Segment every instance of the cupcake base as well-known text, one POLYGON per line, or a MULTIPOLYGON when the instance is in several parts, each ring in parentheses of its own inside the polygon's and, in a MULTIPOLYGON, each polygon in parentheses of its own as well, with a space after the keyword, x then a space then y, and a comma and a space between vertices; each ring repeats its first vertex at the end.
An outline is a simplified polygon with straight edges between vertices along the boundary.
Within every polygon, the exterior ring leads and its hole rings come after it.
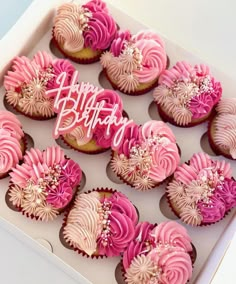
POLYGON ((61 137, 65 144, 69 146, 70 148, 75 150, 79 152, 94 155, 92 154, 97 154, 105 152, 111 148, 102 148, 102 147, 97 145, 95 140, 93 139, 89 141, 89 142, 84 145, 78 145, 76 141, 76 140, 69 138, 68 135, 61 135, 61 137))
POLYGON ((229 159, 234 160, 230 153, 228 149, 224 149, 224 148, 218 146, 214 141, 214 136, 216 129, 215 123, 216 121, 216 117, 215 117, 211 119, 208 125, 208 138, 209 144, 211 148, 216 155, 221 155, 229 159))
POLYGON ((179 127, 186 128, 192 127, 200 124, 210 119, 212 115, 213 112, 212 111, 208 113, 208 114, 203 117, 196 119, 192 119, 192 120, 189 124, 185 125, 180 125, 175 122, 173 118, 174 117, 169 116, 162 107, 158 104, 157 105, 157 109, 159 113, 160 116, 164 122, 168 122, 175 126, 179 127))
POLYGON ((58 49, 65 57, 70 59, 75 62, 81 64, 89 64, 93 63, 98 62, 103 51, 104 50, 92 50, 91 48, 87 47, 88 48, 83 48, 81 51, 73 53, 71 52, 66 51, 61 44, 59 44, 53 34, 52 42, 53 40, 53 43, 58 49))

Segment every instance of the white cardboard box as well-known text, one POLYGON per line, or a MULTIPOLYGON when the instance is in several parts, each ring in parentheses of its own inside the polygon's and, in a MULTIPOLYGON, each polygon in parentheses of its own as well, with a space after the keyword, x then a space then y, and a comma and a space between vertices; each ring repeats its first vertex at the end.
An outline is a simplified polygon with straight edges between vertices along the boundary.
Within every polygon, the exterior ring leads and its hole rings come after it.
MULTIPOLYGON (((20 214, 9 209, 5 203, 5 194, 8 184, 8 177, 0 182, 1 189, 0 194, 1 207, 0 212, 0 226, 6 229, 27 243, 34 249, 48 258, 54 263, 69 274, 80 283, 88 283, 81 274, 94 284, 100 284, 102 278, 103 284, 116 284, 115 269, 119 262, 119 258, 96 260, 88 259, 63 247, 60 242, 58 237, 62 220, 62 216, 53 222, 47 224, 33 221, 24 217, 20 214), (53 253, 46 251, 38 245, 44 239, 52 246, 53 253), (20 234, 19 230, 25 232, 20 234)), ((38 50, 44 50, 51 52, 49 45, 51 36, 52 20, 55 6, 66 1, 58 0, 35 0, 24 15, 10 31, 0 42, 0 50, 4 50, 4 55, 0 63, 0 82, 8 68, 13 57, 17 55, 27 55, 31 56, 38 50)), ((146 193, 138 192, 123 184, 113 182, 109 177, 106 170, 110 155, 109 151, 95 156, 88 156, 65 148, 66 154, 77 161, 81 166, 86 176, 85 191, 95 187, 104 186, 111 187, 121 191, 127 195, 139 209, 140 215, 140 221, 148 221, 158 223, 175 217, 166 206, 164 195, 164 186, 146 193)), ((197 251, 197 258, 194 268, 193 277, 190 283, 209 283, 217 268, 222 256, 232 238, 236 226, 235 213, 234 209, 223 221, 208 227, 192 228, 186 225, 197 251)), ((206 131, 206 123, 193 128, 185 129, 170 126, 176 135, 178 144, 182 150, 182 162, 186 161, 195 152, 202 151, 201 138, 206 131)), ((147 95, 135 98, 121 94, 125 108, 131 118, 140 124, 151 119, 158 119, 158 114, 153 106, 151 92, 147 95)), ((56 144, 52 137, 53 120, 43 122, 31 120, 23 116, 18 116, 23 125, 24 131, 32 136, 36 147, 43 149, 49 145, 56 144), (43 124, 44 130, 43 136, 48 138, 42 140, 42 133, 38 130, 43 124)), ((180 60, 186 60, 192 63, 198 63, 203 61, 194 55, 173 43, 169 39, 165 39, 167 50, 171 65, 180 60)), ((99 86, 101 82, 106 83, 99 76, 102 67, 98 63, 86 66, 74 64, 80 72, 80 81, 88 81, 99 86)), ((111 11, 121 28, 128 28, 134 33, 145 26, 110 5, 111 11)), ((221 72, 212 67, 212 74, 221 81, 224 89, 224 96, 228 97, 236 92, 236 88, 231 79, 221 72)), ((236 174, 236 165, 234 161, 232 163, 234 176, 236 174)), ((1 99, 0 109, 5 109, 1 99)), ((2 86, 0 93, 4 96, 4 90, 2 86)), ((202 139, 202 146, 207 142, 202 139)))

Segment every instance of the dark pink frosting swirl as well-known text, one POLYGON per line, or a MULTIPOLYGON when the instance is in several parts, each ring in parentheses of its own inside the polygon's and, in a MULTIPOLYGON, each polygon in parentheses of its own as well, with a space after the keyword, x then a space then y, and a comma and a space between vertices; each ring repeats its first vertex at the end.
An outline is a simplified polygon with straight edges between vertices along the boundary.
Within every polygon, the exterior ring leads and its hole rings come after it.
POLYGON ((60 183, 57 187, 48 189, 48 194, 46 200, 46 201, 54 207, 57 208, 62 208, 66 206, 71 200, 72 196, 72 189, 69 183, 68 183, 62 182, 64 183, 60 183))
POLYGON ((113 138, 117 130, 117 128, 114 124, 110 126, 109 135, 107 135, 106 130, 107 132, 107 127, 106 125, 102 125, 98 124, 95 129, 93 135, 93 139, 95 140, 97 145, 101 147, 107 149, 105 148, 110 148, 113 140, 113 138))
POLYGON ((93 49, 94 50, 103 49, 101 50, 107 49, 110 45, 115 36, 117 31, 117 27, 115 22, 113 18, 108 14, 101 12, 95 12, 88 22, 89 28, 88 30, 84 31, 84 35, 85 47, 89 47, 93 49))
POLYGON ((153 229, 156 226, 147 222, 142 222, 137 225, 135 231, 135 235, 133 240, 129 245, 126 251, 124 252, 123 257, 123 266, 125 270, 129 267, 133 259, 138 255, 145 252, 146 250, 146 254, 148 251, 145 242, 151 239, 150 234, 150 233, 153 229))
POLYGON ((222 90, 221 83, 217 81, 213 78, 211 80, 213 90, 214 90, 211 94, 213 101, 214 105, 218 103, 222 95, 222 90))
POLYGON ((66 72, 67 76, 64 85, 67 86, 69 85, 72 78, 73 74, 75 70, 74 66, 67 60, 61 59, 55 60, 52 66, 53 68, 53 73, 54 77, 50 80, 49 81, 46 88, 53 89, 59 86, 56 84, 56 80, 59 75, 63 72, 66 72))
POLYGON ((88 2, 84 5, 81 6, 90 10, 90 11, 94 13, 95 12, 101 12, 108 13, 108 9, 107 8, 106 3, 100 0, 93 0, 88 2))
POLYGON ((126 31, 119 31, 116 36, 111 45, 110 50, 116 58, 117 57, 121 54, 121 53, 124 48, 125 44, 125 42, 130 40, 131 38, 131 34, 129 30, 124 30, 126 31))
POLYGON ((209 113, 212 108, 214 104, 213 99, 210 95, 206 93, 202 93, 202 94, 193 97, 190 102, 189 108, 192 113, 192 117, 195 118, 200 118, 204 116, 208 113, 209 113))
POLYGON ((226 207, 226 211, 227 211, 236 206, 236 183, 234 180, 227 178, 224 181, 222 188, 218 188, 216 189, 215 194, 219 194, 224 200, 225 205, 226 207))
POLYGON ((121 154, 123 153, 126 157, 129 157, 130 149, 138 143, 139 139, 139 127, 138 125, 134 123, 129 123, 131 124, 128 124, 125 130, 123 137, 123 139, 119 147, 118 148, 118 153, 121 154))
POLYGON ((202 223, 212 223, 216 222, 220 220, 224 217, 226 211, 226 207, 223 199, 219 194, 215 193, 214 196, 211 197, 211 202, 209 203, 208 204, 202 201, 198 202, 197 205, 197 206, 200 210, 201 214, 203 218, 202 223))
POLYGON ((70 159, 68 160, 64 160, 62 164, 61 165, 62 169, 61 173, 60 180, 61 181, 69 183, 72 188, 76 186, 80 183, 82 175, 82 172, 80 167, 77 163, 70 159))
POLYGON ((116 192, 116 193, 112 195, 109 199, 109 200, 112 204, 111 209, 111 211, 116 211, 127 216, 132 220, 134 225, 136 225, 138 221, 138 217, 137 212, 135 208, 131 203, 127 197, 123 194, 119 192, 116 192))
POLYGON ((106 246, 103 245, 102 238, 99 237, 98 242, 98 246, 99 252, 101 255, 112 256, 116 256, 118 255, 125 250, 128 245, 133 238, 134 236, 135 230, 133 222, 128 216, 121 213, 115 210, 111 210, 111 214, 109 215, 110 225, 110 236, 108 237, 108 241, 106 246))

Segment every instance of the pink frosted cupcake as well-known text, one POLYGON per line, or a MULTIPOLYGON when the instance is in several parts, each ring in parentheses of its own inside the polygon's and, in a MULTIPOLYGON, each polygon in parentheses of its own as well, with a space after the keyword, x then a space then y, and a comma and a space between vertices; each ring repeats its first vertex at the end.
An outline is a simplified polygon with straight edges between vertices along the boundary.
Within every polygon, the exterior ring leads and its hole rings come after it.
POLYGON ((38 51, 31 60, 25 56, 17 57, 13 60, 11 69, 4 78, 4 84, 6 91, 6 95, 5 95, 7 103, 14 107, 19 112, 31 118, 39 120, 43 120, 51 118, 55 116, 53 109, 53 97, 48 98, 44 95, 46 91, 56 88, 56 78, 63 72, 67 72, 67 78, 63 86, 68 86, 75 70, 73 66, 69 61, 62 59, 53 59, 50 54, 49 54, 44 51, 38 51))
POLYGON ((138 216, 135 208, 125 195, 110 189, 101 188, 88 193, 81 193, 76 199, 73 206, 68 215, 63 226, 62 237, 63 244, 67 243, 72 248, 82 254, 93 258, 104 257, 119 256, 126 248, 131 240, 133 239, 135 231, 135 227, 138 221, 138 216))
POLYGON ((236 98, 226 98, 221 100, 218 104, 216 108, 216 114, 209 124, 208 132, 209 140, 211 146, 214 152, 219 155, 222 155, 230 159, 236 160, 236 98))
POLYGON ((179 163, 180 159, 179 151, 177 146, 175 137, 172 131, 164 122, 151 120, 145 123, 141 126, 139 126, 134 123, 130 124, 126 127, 122 141, 117 147, 113 146, 113 155, 111 161, 111 168, 123 181, 136 189, 141 191, 145 191, 153 188, 157 186, 173 174, 179 163))
POLYGON ((128 95, 140 95, 147 92, 156 86, 159 75, 167 68, 167 57, 163 40, 155 33, 149 30, 144 30, 132 36, 129 31, 119 32, 112 43, 110 50, 104 53, 101 57, 101 63, 108 79, 114 88, 128 95))
POLYGON ((174 178, 168 185, 166 190, 168 199, 171 207, 176 214, 183 222, 193 226, 209 225, 221 220, 230 210, 236 206, 236 183, 232 177, 232 172, 230 164, 224 161, 212 160, 206 153, 199 153, 193 155, 189 162, 185 163, 178 167, 174 174, 174 178))
POLYGON ((139 223, 136 228, 135 232, 135 236, 133 240, 129 245, 123 255, 123 261, 122 261, 124 273, 125 281, 128 284, 150 284, 152 283, 185 284, 192 278, 192 263, 191 256, 193 256, 193 249, 191 244, 191 240, 185 228, 176 222, 171 221, 167 222, 163 222, 156 226, 146 222, 139 223))
POLYGON ((115 21, 109 12, 105 3, 100 0, 92 0, 83 5, 81 5, 74 3, 68 3, 61 5, 58 9, 54 19, 53 36, 54 41, 59 50, 67 57, 74 61, 84 64, 87 64, 98 61, 102 52, 108 48, 109 48, 117 32, 117 26, 115 21))
POLYGON ((11 206, 20 211, 28 217, 43 221, 49 221, 54 220, 57 216, 59 214, 65 210, 72 200, 76 192, 81 179, 82 173, 79 165, 72 160, 65 157, 64 152, 58 147, 53 146, 47 148, 44 152, 37 149, 31 148, 31 150, 27 151, 22 165, 17 165, 10 174, 11 177, 9 189, 7 193, 7 199, 11 206))
POLYGON ((17 119, 15 115, 10 112, 6 111, 0 111, 0 179, 5 177, 11 169, 19 163, 22 158, 26 148, 26 142, 24 138, 24 135, 20 121, 17 119))
POLYGON ((169 70, 165 70, 161 75, 159 79, 159 86, 154 90, 153 95, 158 107, 159 113, 163 120, 171 123, 177 126, 184 127, 190 127, 201 123, 209 118, 213 109, 221 97, 222 91, 221 85, 210 73, 209 67, 203 64, 192 66, 188 63, 183 61, 184 62, 178 62, 174 67, 169 70))
MULTIPOLYGON (((63 110, 63 112, 68 114, 64 116, 60 109, 54 109, 58 113, 56 125, 61 130, 59 134, 60 134, 65 142, 72 148, 78 151, 89 154, 95 154, 103 152, 110 148, 114 137, 119 129, 122 127, 123 122, 127 121, 128 118, 123 117, 123 104, 121 98, 115 91, 100 89, 89 83, 83 83, 77 84, 80 91, 80 96, 77 91, 71 93, 70 97, 63 110), (77 104, 71 105, 72 100, 77 101, 77 104), (75 113, 79 116, 75 119, 75 113)), ((56 139, 58 136, 54 135, 56 139)))

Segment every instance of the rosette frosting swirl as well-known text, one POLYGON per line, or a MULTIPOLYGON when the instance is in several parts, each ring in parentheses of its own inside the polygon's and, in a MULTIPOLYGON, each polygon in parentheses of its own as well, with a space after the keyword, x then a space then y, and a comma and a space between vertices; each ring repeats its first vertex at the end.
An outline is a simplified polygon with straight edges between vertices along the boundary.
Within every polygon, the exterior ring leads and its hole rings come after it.
POLYGON ((229 210, 236 206, 235 202, 236 196, 235 185, 235 181, 231 178, 232 170, 229 163, 222 161, 212 160, 206 153, 199 153, 193 155, 188 164, 185 163, 178 167, 174 175, 174 178, 167 187, 167 194, 171 205, 174 209, 177 215, 179 215, 182 221, 193 226, 196 226, 204 224, 212 224, 222 219, 229 210))
POLYGON ((24 135, 20 121, 15 117, 15 115, 7 111, 0 111, 0 176, 8 172, 11 168, 16 166, 22 158, 23 154, 22 155, 22 150, 21 141, 24 135))

